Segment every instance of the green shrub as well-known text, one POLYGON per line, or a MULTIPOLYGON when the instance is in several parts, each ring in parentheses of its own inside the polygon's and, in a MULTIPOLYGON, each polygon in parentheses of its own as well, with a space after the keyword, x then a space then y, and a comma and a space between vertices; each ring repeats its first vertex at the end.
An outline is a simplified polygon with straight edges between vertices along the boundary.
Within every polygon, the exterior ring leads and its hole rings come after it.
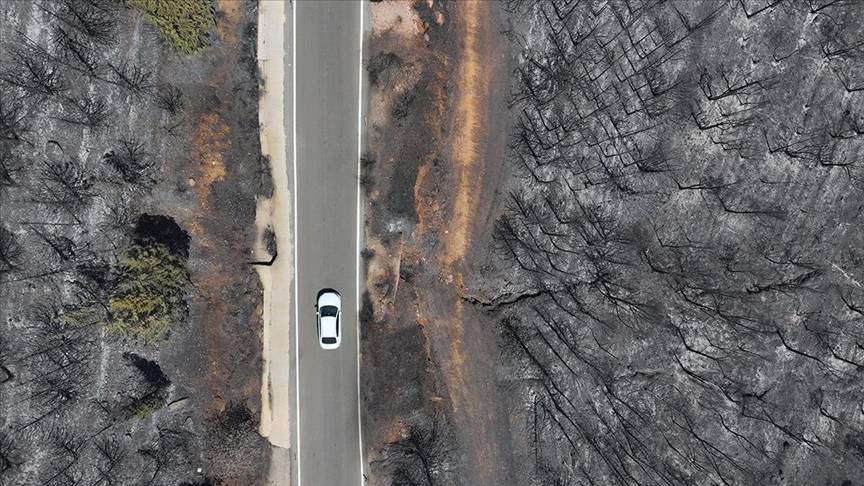
POLYGON ((147 18, 157 29, 161 35, 173 48, 187 54, 198 53, 209 44, 208 37, 211 30, 216 24, 213 0, 126 0, 128 4, 145 12, 147 18))
POLYGON ((104 305, 104 301, 101 302, 91 302, 80 304, 68 304, 63 306, 63 311, 59 314, 60 321, 63 325, 84 327, 104 321, 104 313, 103 308, 99 305, 104 305))
POLYGON ((165 245, 154 244, 145 246, 136 245, 130 248, 119 262, 117 282, 109 300, 110 318, 107 324, 109 330, 124 336, 135 337, 148 342, 156 341, 166 337, 173 323, 183 319, 186 310, 185 291, 188 280, 188 272, 181 258, 171 253, 165 245))
POLYGON ((143 419, 151 415, 157 411, 161 408, 161 406, 153 403, 144 402, 138 404, 132 409, 130 414, 132 419, 137 420, 143 419))

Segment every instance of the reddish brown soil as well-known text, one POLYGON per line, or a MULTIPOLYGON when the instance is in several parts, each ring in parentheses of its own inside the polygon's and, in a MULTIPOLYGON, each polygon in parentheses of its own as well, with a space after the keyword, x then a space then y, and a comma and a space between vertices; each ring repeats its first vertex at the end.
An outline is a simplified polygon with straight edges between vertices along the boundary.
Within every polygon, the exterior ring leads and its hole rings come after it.
POLYGON ((499 5, 492 2, 460 2, 443 4, 423 1, 414 3, 415 14, 422 20, 420 33, 413 37, 398 28, 373 34, 368 55, 391 52, 403 59, 394 84, 399 88, 371 87, 370 120, 370 150, 375 162, 367 212, 367 241, 376 254, 368 260, 367 282, 374 318, 364 324, 364 387, 372 397, 408 395, 412 400, 367 401, 367 441, 372 461, 383 444, 393 440, 394 432, 411 414, 444 412, 455 432, 458 477, 465 484, 512 484, 508 413, 495 379, 498 354, 493 321, 462 299, 466 285, 475 279, 475 259, 483 259, 488 251, 487 235, 504 162, 503 152, 509 77, 506 39, 501 34, 499 5), (412 387, 390 379, 394 371, 384 363, 400 363, 399 378, 420 385, 412 387), (404 116, 396 110, 406 98, 411 100, 404 116), (394 348, 397 343, 416 343, 416 348, 394 348), (401 224, 403 232, 389 231, 388 225, 401 224), (398 356, 385 361, 377 356, 391 352, 398 356))

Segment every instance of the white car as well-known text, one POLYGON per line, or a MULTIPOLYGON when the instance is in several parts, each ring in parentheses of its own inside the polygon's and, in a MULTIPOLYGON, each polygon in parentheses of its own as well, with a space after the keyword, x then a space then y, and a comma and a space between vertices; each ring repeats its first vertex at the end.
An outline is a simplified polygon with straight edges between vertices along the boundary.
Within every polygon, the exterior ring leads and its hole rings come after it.
POLYGON ((339 293, 331 289, 325 289, 319 292, 316 306, 317 324, 319 343, 322 349, 334 349, 338 348, 341 342, 341 297, 339 293))

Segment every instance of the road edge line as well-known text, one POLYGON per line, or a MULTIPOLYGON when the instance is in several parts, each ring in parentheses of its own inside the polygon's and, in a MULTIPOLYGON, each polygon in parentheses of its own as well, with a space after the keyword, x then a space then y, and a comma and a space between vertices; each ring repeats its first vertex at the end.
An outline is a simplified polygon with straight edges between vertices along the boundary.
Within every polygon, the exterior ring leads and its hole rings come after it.
POLYGON ((301 433, 300 410, 299 333, 298 282, 299 275, 298 262, 298 247, 299 241, 297 233, 298 222, 297 169, 296 108, 296 80, 297 62, 296 1, 291 1, 292 13, 292 139, 292 157, 293 173, 292 178, 293 192, 293 218, 294 240, 293 245, 294 257, 294 335, 295 367, 296 441, 297 486, 302 485, 301 474, 300 440, 301 433))
POLYGON ((364 29, 364 14, 365 0, 360 1, 360 36, 358 60, 358 102, 357 115, 358 129, 357 152, 357 176, 356 235, 357 241, 356 256, 356 278, 355 282, 356 318, 357 374, 357 406, 358 442, 360 461, 360 482, 361 486, 365 484, 364 457, 362 427, 360 357, 360 320, 361 262, 360 253, 362 224, 361 219, 361 185, 363 126, 362 114, 363 100, 363 51, 365 34, 364 29))

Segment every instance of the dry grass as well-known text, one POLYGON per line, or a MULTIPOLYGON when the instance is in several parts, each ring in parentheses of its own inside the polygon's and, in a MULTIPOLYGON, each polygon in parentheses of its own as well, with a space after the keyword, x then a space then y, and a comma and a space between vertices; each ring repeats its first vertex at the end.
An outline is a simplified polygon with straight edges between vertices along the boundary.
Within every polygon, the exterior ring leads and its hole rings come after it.
POLYGON ((216 7, 219 16, 217 24, 217 35, 220 41, 230 44, 236 43, 237 39, 237 28, 242 17, 241 7, 242 3, 237 0, 217 0, 216 7))
POLYGON ((208 203, 211 186, 214 182, 225 180, 226 172, 224 155, 230 148, 230 128, 222 119, 218 113, 206 113, 200 117, 197 123, 193 141, 193 154, 199 164, 195 187, 200 205, 206 207, 208 203))

